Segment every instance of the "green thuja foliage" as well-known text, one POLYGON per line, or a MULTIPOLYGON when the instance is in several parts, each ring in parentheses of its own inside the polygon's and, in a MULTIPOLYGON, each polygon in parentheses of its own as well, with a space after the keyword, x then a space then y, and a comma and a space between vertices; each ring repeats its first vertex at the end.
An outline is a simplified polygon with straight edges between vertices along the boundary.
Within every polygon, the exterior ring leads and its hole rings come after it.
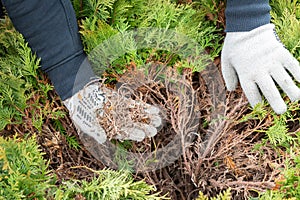
POLYGON ((0 136, 0 198, 1 200, 42 199, 70 200, 80 196, 85 199, 90 200, 98 199, 109 200, 131 199, 150 200, 169 199, 164 196, 160 196, 159 193, 154 193, 155 189, 154 186, 149 185, 143 181, 135 181, 130 172, 126 170, 115 171, 111 170, 105 170, 95 171, 95 178, 89 181, 69 180, 64 182, 59 186, 55 185, 55 175, 48 170, 48 164, 43 158, 43 154, 40 150, 35 138, 33 137, 26 140, 17 139, 16 137, 12 139, 5 139, 0 136))
MULTIPOLYGON (((193 3, 194 3, 194 7, 201 12, 206 14, 206 18, 210 20, 210 23, 216 25, 214 26, 221 27, 222 29, 222 31, 225 27, 225 19, 223 22, 222 15, 223 14, 225 7, 226 1, 222 0, 194 0, 193 3)), ((219 46, 220 49, 223 46, 219 46)))
POLYGON ((272 10, 271 14, 273 19, 272 18, 272 22, 276 25, 276 29, 279 36, 282 41, 285 45, 287 49, 289 49, 292 54, 300 61, 300 1, 298 0, 283 0, 277 1, 279 0, 271 0, 272 10))
MULTIPOLYGON (((291 157, 285 162, 286 164, 281 174, 283 178, 275 183, 279 188, 275 190, 270 190, 260 195, 259 199, 266 200, 272 199, 277 200, 294 200, 300 198, 300 184, 299 186, 300 178, 300 158, 298 149, 299 147, 299 132, 293 133, 288 133, 287 126, 287 119, 293 116, 289 116, 289 112, 294 110, 298 113, 299 105, 294 103, 289 106, 287 113, 281 116, 274 116, 273 124, 266 132, 268 139, 272 145, 285 147, 287 152, 291 157)), ((300 61, 300 0, 272 0, 270 1, 272 8, 272 21, 276 26, 276 30, 281 40, 288 50, 300 61)))
POLYGON ((1 53, 0 62, 0 126, 0 130, 4 129, 7 124, 16 123, 21 123, 22 119, 22 113, 19 112, 19 110, 24 110, 26 106, 26 101, 28 98, 29 91, 26 87, 27 81, 23 73, 32 74, 34 75, 36 64, 30 62, 32 57, 28 53, 27 49, 28 49, 21 36, 14 32, 14 33, 10 30, 6 30, 7 25, 2 23, 0 29, 0 55, 1 53), (25 68, 27 69, 23 70, 24 63, 29 64, 25 68))
POLYGON ((284 115, 280 115, 282 116, 274 116, 273 125, 268 128, 269 129, 265 132, 271 144, 278 147, 279 146, 289 148, 293 143, 294 139, 288 131, 288 130, 286 122, 286 116, 284 115))
MULTIPOLYGON (((266 140, 264 140, 264 145, 267 140, 276 150, 282 151, 282 147, 284 148, 288 158, 285 163, 285 167, 282 169, 281 176, 284 177, 276 181, 276 189, 265 192, 260 195, 259 199, 265 200, 298 199, 300 198, 300 189, 299 185, 300 169, 299 160, 300 162, 299 149, 299 141, 300 136, 299 131, 290 133, 288 130, 288 121, 297 123, 298 118, 292 119, 294 118, 292 113, 299 113, 299 103, 289 103, 288 111, 284 114, 280 116, 273 115, 272 120, 273 118, 272 125, 266 130, 261 130, 266 133, 266 140)), ((271 13, 272 21, 276 25, 276 30, 282 42, 298 61, 300 61, 300 0, 271 0, 270 2, 272 9, 271 13)))
POLYGON ((222 193, 221 193, 215 197, 212 197, 210 198, 206 196, 201 192, 199 193, 199 197, 195 200, 229 200, 231 199, 231 195, 230 188, 227 189, 227 190, 222 193))
POLYGON ((9 139, 5 139, 0 136, 0 199, 7 200, 32 199, 45 199, 46 194, 47 190, 54 186, 51 182, 52 178, 47 168, 48 166, 43 159, 42 154, 38 146, 35 141, 35 138, 31 138, 27 140, 9 139))
MULTIPOLYGON (((170 1, 160 0, 108 0, 104 1, 96 0, 85 0, 80 6, 77 1, 73 1, 76 10, 81 10, 79 17, 85 16, 81 21, 81 30, 82 38, 86 52, 90 53, 99 45, 107 42, 108 44, 102 46, 100 55, 101 59, 100 63, 96 63, 95 66, 108 67, 113 65, 111 73, 122 74, 127 64, 134 62, 137 66, 144 65, 148 62, 149 57, 162 61, 167 57, 173 56, 169 61, 169 65, 186 68, 191 68, 195 71, 201 71, 205 66, 206 62, 202 63, 199 58, 197 63, 192 62, 187 57, 177 56, 185 50, 179 48, 185 45, 182 40, 187 40, 187 38, 197 44, 196 53, 199 57, 205 57, 206 60, 212 59, 219 55, 221 48, 221 44, 222 37, 219 30, 215 27, 214 22, 208 21, 206 18, 208 7, 205 9, 197 9, 191 4, 179 5, 170 1), (128 32, 141 29, 148 30, 144 34, 137 37, 128 32), (169 29, 183 36, 178 38, 169 34, 164 35, 169 29), (110 58, 110 56, 119 53, 117 49, 121 49, 121 55, 115 58, 110 58), (174 46, 180 49, 174 52, 174 46), (117 35, 120 35, 118 39, 112 37, 117 35), (110 44, 108 40, 114 41, 114 44, 110 44), (108 59, 109 57, 109 62, 102 63, 108 59), (209 49, 209 55, 203 55, 207 53, 209 49)), ((93 62, 94 57, 90 58, 93 62)))
POLYGON ((41 79, 40 74, 38 70, 39 66, 39 60, 32 54, 31 50, 20 34, 16 32, 8 18, 0 20, 0 130, 2 130, 9 124, 21 124, 25 114, 24 109, 31 107, 32 109, 31 117, 33 126, 39 130, 40 130, 43 123, 43 118, 51 113, 52 118, 58 118, 64 115, 61 111, 54 112, 43 109, 40 104, 45 103, 47 94, 53 88, 48 84, 39 82, 41 79), (39 94, 40 98, 32 104, 28 104, 28 100, 36 94, 39 94), (35 110, 39 110, 39 112, 34 112, 35 110))
POLYGON ((129 199, 138 200, 150 200, 169 199, 164 196, 159 196, 159 193, 150 194, 155 190, 154 186, 147 185, 144 181, 135 181, 132 177, 130 172, 126 170, 115 171, 109 170, 102 170, 100 171, 95 171, 97 177, 88 182, 86 181, 79 181, 77 180, 64 182, 63 184, 57 192, 55 198, 58 199, 75 199, 76 196, 82 196, 89 200, 99 199, 108 200, 125 200, 129 199))
POLYGON ((262 195, 258 198, 253 199, 255 198, 252 199, 254 200, 258 199, 261 200, 298 200, 295 198, 284 198, 285 194, 283 193, 281 193, 277 191, 268 191, 263 195, 262 195))

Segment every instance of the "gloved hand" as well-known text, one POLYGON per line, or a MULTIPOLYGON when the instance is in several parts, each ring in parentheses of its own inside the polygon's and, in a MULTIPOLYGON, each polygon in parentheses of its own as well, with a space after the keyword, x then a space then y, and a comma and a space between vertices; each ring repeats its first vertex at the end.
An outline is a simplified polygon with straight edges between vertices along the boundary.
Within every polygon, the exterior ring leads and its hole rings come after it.
POLYGON ((244 92, 251 106, 253 106, 262 101, 261 92, 270 104, 273 109, 277 114, 281 114, 285 112, 287 108, 276 86, 275 81, 292 101, 300 99, 300 89, 296 86, 288 72, 299 82, 300 80, 300 68, 299 63, 282 44, 276 34, 274 24, 267 24, 248 32, 228 32, 225 39, 221 57, 222 73, 228 90, 231 91, 236 88, 239 81, 244 92))
MULTIPOLYGON (((95 139, 98 143, 102 144, 107 140, 107 136, 104 129, 103 129, 98 121, 99 119, 99 115, 103 115, 103 109, 104 105, 109 99, 105 98, 108 96, 113 97, 116 92, 106 88, 105 92, 101 91, 98 83, 93 83, 88 85, 70 98, 64 101, 63 102, 69 111, 70 116, 79 132, 83 132, 89 135, 95 139)), ((146 137, 151 137, 157 134, 157 128, 162 125, 162 120, 159 115, 159 109, 146 103, 143 103, 144 113, 149 114, 148 118, 152 119, 149 124, 144 124, 139 122, 130 124, 122 124, 122 133, 116 135, 116 139, 125 139, 137 141, 142 141, 146 137)), ((135 101, 131 99, 127 99, 128 103, 128 106, 132 105, 135 101)), ((130 109, 127 110, 130 112, 130 109)))

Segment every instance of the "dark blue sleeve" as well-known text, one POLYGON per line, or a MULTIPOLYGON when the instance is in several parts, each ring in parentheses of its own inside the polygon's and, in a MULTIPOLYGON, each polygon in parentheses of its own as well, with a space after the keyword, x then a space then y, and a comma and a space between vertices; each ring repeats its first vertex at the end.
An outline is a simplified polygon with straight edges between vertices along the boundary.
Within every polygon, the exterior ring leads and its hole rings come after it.
POLYGON ((234 32, 249 31, 254 29, 260 26, 270 23, 270 12, 271 8, 269 4, 269 0, 227 0, 226 11, 225 13, 226 17, 226 32, 234 32))
POLYGON ((70 97, 81 89, 95 76, 88 61, 83 49, 78 30, 76 17, 70 0, 2 0, 4 6, 15 27, 24 37, 33 51, 41 58, 41 69, 47 73, 60 97, 64 100, 70 97))

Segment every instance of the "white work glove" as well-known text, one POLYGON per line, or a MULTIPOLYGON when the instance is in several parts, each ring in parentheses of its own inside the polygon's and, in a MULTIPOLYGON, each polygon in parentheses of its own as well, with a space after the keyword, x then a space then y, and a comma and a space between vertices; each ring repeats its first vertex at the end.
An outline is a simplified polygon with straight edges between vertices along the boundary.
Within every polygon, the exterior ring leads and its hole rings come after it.
POLYGON ((288 72, 299 82, 300 80, 300 68, 299 63, 282 44, 276 34, 274 24, 267 24, 248 32, 228 32, 226 36, 221 58, 222 71, 226 86, 229 91, 235 90, 239 81, 244 92, 248 100, 252 107, 262 101, 261 92, 270 104, 273 109, 277 114, 281 114, 285 112, 287 108, 276 86, 275 81, 292 101, 300 99, 300 89, 296 86, 288 72))
MULTIPOLYGON (((115 91, 108 89, 105 90, 105 93, 101 91, 99 83, 93 83, 88 85, 70 98, 64 101, 63 102, 69 111, 70 116, 79 133, 83 132, 94 138, 98 143, 102 144, 107 140, 107 136, 104 129, 101 126, 99 122, 99 116, 103 114, 103 108, 106 101, 111 101, 105 97, 110 95, 110 97, 114 96, 115 91), (106 93, 110 93, 109 95, 106 93)), ((137 104, 143 104, 144 112, 145 113, 149 114, 149 118, 155 120, 150 120, 149 124, 138 122, 130 124, 122 124, 121 130, 123 132, 118 135, 116 135, 116 139, 128 140, 141 141, 146 137, 151 137, 157 134, 157 128, 162 125, 162 120, 159 115, 159 109, 155 107, 148 104, 142 102, 137 104)), ((125 99, 128 100, 128 112, 130 112, 130 105, 137 102, 131 99, 125 99)))

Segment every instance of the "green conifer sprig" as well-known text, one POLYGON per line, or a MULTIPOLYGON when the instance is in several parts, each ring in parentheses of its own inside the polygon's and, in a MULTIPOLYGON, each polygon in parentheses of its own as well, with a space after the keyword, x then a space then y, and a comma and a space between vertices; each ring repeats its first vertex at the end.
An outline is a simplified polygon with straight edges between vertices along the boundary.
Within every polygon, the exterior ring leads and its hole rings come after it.
POLYGON ((130 172, 126 170, 115 171, 109 170, 103 170, 99 171, 94 171, 96 176, 93 180, 89 181, 80 181, 76 180, 64 182, 60 189, 56 193, 56 199, 73 199, 79 194, 83 196, 88 200, 100 199, 107 200, 125 200, 129 199, 140 200, 159 200, 170 199, 164 195, 160 196, 159 193, 155 193, 151 194, 151 192, 155 191, 155 187, 147 184, 143 181, 135 181, 132 177, 130 172))
MULTIPOLYGON (((194 40, 204 49, 209 49, 209 55, 212 60, 219 55, 221 48, 221 43, 222 37, 219 29, 216 28, 214 22, 206 20, 207 9, 196 9, 192 5, 178 5, 170 1, 156 0, 148 0, 144 1, 138 0, 133 1, 125 0, 119 0, 111 1, 105 6, 101 4, 99 0, 95 0, 91 3, 90 1, 84 1, 82 10, 86 15, 81 22, 81 30, 82 38, 85 48, 88 53, 104 41, 117 34, 132 30, 144 28, 158 28, 164 30, 173 30, 194 40), (103 14, 97 14, 98 12, 103 14)), ((122 66, 126 66, 129 62, 145 64, 147 59, 152 56, 150 52, 156 51, 156 57, 161 58, 168 52, 155 49, 143 49, 129 52, 117 61, 117 65, 111 64, 115 70, 113 70, 114 73, 123 72, 122 66)), ((186 67, 193 68, 193 71, 201 71, 205 66, 200 66, 184 65, 181 67, 186 67)), ((177 67, 186 62, 178 57, 172 60, 173 64, 177 62, 177 67)), ((127 43, 132 44, 136 41, 132 40, 127 43)), ((168 53, 169 57, 173 52, 168 53)))
POLYGON ((1 51, 0 66, 0 124, 0 130, 4 129, 7 124, 14 123, 21 123, 22 119, 22 112, 27 106, 27 101, 32 94, 32 89, 35 87, 37 90, 37 71, 39 62, 34 55, 32 55, 30 49, 25 42, 21 35, 16 32, 8 22, 0 24, 0 47, 1 51))
POLYGON ((55 111, 44 109, 42 105, 47 101, 48 92, 54 88, 50 84, 43 80, 42 74, 39 70, 40 65, 40 61, 32 52, 30 48, 20 33, 17 32, 12 25, 11 21, 7 18, 0 21, 0 130, 2 130, 9 124, 21 124, 25 116, 25 109, 30 110, 30 119, 32 120, 32 124, 37 130, 41 130, 43 120, 47 117, 55 119, 62 117, 65 114, 59 110, 55 111), (30 101, 34 96, 38 98, 34 101, 30 101))
POLYGON ((277 1, 273 0, 271 1, 272 9, 272 13, 271 11, 272 18, 272 22, 276 25, 276 29, 279 36, 283 43, 290 52, 300 61, 300 4, 299 0, 293 0, 291 1, 287 0, 283 0, 277 1))
POLYGON ((51 184, 51 179, 50 172, 47 168, 48 166, 42 157, 43 153, 41 153, 36 142, 34 137, 26 141, 24 139, 23 141, 19 140, 15 137, 14 139, 5 139, 0 136, 0 199, 10 200, 31 199, 45 199, 46 193, 50 188, 55 186, 51 184))

